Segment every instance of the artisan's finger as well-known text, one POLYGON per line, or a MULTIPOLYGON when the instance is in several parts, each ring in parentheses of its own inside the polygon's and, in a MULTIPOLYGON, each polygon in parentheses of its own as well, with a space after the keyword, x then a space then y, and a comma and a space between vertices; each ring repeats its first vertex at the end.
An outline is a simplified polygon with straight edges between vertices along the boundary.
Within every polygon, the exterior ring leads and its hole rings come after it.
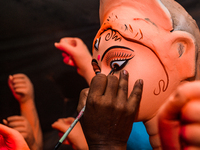
POLYGON ((128 75, 129 75, 127 71, 125 70, 124 70, 120 72, 119 80, 118 93, 118 100, 122 102, 122 101, 126 101, 128 98, 128 75))
POLYGON ((105 91, 105 94, 104 95, 108 97, 109 95, 110 99, 107 100, 112 100, 112 97, 116 97, 117 95, 118 88, 118 84, 119 82, 117 77, 113 75, 108 75, 107 78, 107 83, 105 91))
POLYGON ((189 125, 182 126, 181 128, 180 135, 181 133, 181 138, 183 141, 184 142, 188 144, 189 145, 199 146, 200 148, 200 124, 187 124, 189 125))
POLYGON ((99 73, 101 74, 98 74, 94 77, 93 78, 91 82, 89 92, 89 96, 102 96, 104 93, 106 88, 107 82, 107 76, 103 74, 99 73))
POLYGON ((127 104, 129 108, 134 110, 135 112, 138 111, 140 103, 142 97, 143 87, 143 81, 142 79, 138 79, 135 83, 132 91, 130 95, 128 100, 128 104, 127 104))
POLYGON ((196 100, 191 100, 182 108, 181 113, 181 121, 184 123, 200 123, 200 99, 196 100))
POLYGON ((86 101, 88 96, 89 88, 85 88, 87 89, 83 89, 80 94, 79 101, 77 109, 78 112, 80 112, 82 108, 86 105, 86 101))

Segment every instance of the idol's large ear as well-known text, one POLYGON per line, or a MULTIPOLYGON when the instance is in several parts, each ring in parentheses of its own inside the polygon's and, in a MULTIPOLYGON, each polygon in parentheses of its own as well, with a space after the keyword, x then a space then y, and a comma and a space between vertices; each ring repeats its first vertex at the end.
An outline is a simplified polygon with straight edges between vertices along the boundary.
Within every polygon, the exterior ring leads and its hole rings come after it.
POLYGON ((174 65, 176 66, 177 71, 179 74, 180 79, 184 80, 185 79, 190 78, 195 76, 196 58, 196 54, 195 39, 192 35, 187 32, 183 31, 173 31, 171 37, 172 37, 171 42, 172 40, 170 54, 172 54, 172 50, 175 55, 172 57, 177 57, 177 60, 174 65))
POLYGON ((198 51, 197 56, 196 69, 196 75, 195 79, 198 80, 200 80, 200 51, 198 51))

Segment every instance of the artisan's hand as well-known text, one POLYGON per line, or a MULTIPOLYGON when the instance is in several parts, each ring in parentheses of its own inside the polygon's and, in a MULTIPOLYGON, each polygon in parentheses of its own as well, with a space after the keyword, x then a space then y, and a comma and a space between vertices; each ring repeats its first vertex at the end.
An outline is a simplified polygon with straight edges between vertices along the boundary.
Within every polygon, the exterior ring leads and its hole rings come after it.
POLYGON ((187 149, 189 150, 200 149, 200 82, 196 80, 196 82, 187 83, 179 87, 166 102, 159 112, 159 131, 161 139, 163 149, 165 150, 169 150, 173 149, 174 150, 187 149))
POLYGON ((62 56, 63 54, 64 60, 63 58, 64 63, 71 66, 75 66, 77 68, 77 72, 82 76, 85 78, 88 83, 89 84, 92 78, 95 74, 91 65, 92 57, 87 47, 81 39, 77 38, 64 37, 66 38, 62 38, 59 43, 55 43, 55 47, 63 51, 62 56))
MULTIPOLYGON (((141 80, 136 81, 136 83, 131 94, 128 99, 128 71, 121 71, 119 81, 116 76, 112 75, 105 76, 104 74, 99 74, 93 78, 91 83, 89 92, 86 103, 86 108, 83 116, 81 119, 81 124, 86 138, 88 143, 89 149, 126 149, 126 144, 132 129, 132 125, 137 115, 142 93, 143 85, 143 81, 141 80)), ((82 92, 80 96, 80 100, 79 104, 78 109, 82 108, 85 100, 86 94, 82 92)))
POLYGON ((35 145, 35 140, 32 129, 30 124, 26 118, 22 116, 13 116, 9 117, 5 120, 4 118, 3 123, 9 127, 18 131, 23 136, 30 148, 33 147, 34 143, 35 145))
POLYGON ((4 125, 0 124, 0 150, 7 150, 11 149, 12 150, 30 150, 24 139, 20 133, 19 132, 4 125))
MULTIPOLYGON (((82 129, 80 122, 77 122, 77 123, 67 137, 67 138, 64 144, 69 144, 76 150, 87 150, 89 149, 84 135, 82 129)), ((73 122, 75 119, 71 117, 67 118, 61 118, 57 120, 57 121, 52 124, 52 126, 53 128, 58 130, 64 134, 73 122)))
POLYGON ((12 76, 10 75, 8 80, 8 84, 14 96, 18 101, 19 103, 23 103, 29 100, 33 100, 34 98, 34 91, 33 86, 29 78, 24 74, 15 74, 12 76))

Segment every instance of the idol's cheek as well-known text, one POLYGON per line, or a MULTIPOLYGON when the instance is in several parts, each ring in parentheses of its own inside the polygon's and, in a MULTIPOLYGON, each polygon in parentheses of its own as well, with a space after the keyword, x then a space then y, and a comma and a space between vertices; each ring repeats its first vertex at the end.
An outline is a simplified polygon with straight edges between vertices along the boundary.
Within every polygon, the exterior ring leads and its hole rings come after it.
POLYGON ((143 79, 144 83, 142 98, 139 111, 138 121, 145 121, 153 117, 159 108, 163 103, 165 99, 169 94, 168 92, 169 86, 169 76, 165 68, 159 58, 152 51, 147 48, 142 48, 144 49, 140 49, 140 51, 136 51, 135 54, 134 58, 128 62, 126 67, 123 69, 126 69, 129 73, 129 95, 131 92, 134 84, 137 79, 143 79))

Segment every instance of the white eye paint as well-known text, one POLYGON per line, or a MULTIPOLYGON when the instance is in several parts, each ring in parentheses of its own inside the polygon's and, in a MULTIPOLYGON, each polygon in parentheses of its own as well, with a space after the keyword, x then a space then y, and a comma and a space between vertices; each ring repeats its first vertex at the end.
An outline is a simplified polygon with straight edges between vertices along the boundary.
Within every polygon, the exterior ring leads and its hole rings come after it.
POLYGON ((125 66, 128 61, 129 60, 115 60, 110 63, 111 69, 114 69, 114 67, 116 71, 120 70, 125 66))
POLYGON ((99 45, 100 39, 96 39, 94 46, 97 51, 99 49, 99 45))

